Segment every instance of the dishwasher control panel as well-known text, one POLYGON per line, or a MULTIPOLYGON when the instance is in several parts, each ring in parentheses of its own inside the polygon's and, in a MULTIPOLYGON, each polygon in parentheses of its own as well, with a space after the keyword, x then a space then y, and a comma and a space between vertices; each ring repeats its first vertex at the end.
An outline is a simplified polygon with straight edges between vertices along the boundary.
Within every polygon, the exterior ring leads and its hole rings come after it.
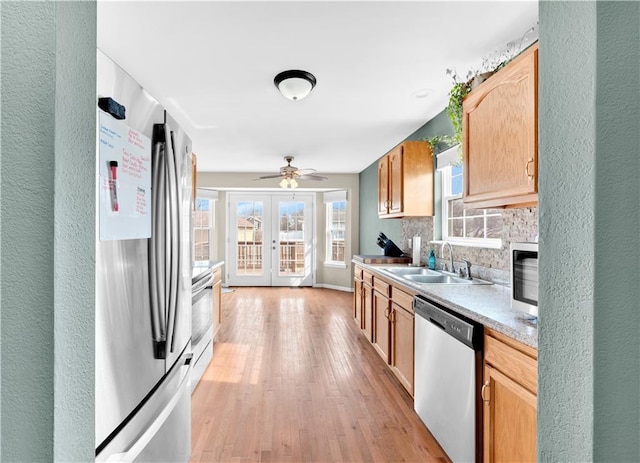
POLYGON ((424 318, 456 339, 475 350, 481 350, 482 346, 482 334, 483 328, 481 324, 465 319, 460 315, 454 314, 438 304, 419 295, 414 297, 414 310, 416 314, 424 318))

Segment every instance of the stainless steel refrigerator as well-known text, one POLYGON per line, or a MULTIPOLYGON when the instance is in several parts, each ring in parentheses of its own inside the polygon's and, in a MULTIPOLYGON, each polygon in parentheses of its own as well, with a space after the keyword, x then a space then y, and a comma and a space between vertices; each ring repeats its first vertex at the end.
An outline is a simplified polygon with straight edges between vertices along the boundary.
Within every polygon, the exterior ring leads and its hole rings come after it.
POLYGON ((190 362, 191 310, 191 140, 157 101, 130 76, 99 50, 97 60, 99 115, 97 175, 98 184, 96 196, 99 212, 99 234, 96 238, 96 341, 95 349, 96 407, 95 427, 96 461, 176 462, 189 461, 191 442, 190 362), (136 180, 150 177, 149 185, 136 180))

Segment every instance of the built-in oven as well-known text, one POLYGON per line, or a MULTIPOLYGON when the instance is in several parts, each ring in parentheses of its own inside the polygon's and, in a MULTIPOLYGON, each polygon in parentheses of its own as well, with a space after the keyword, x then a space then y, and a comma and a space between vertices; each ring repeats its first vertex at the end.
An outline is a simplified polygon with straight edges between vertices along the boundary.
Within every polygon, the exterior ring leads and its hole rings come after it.
POLYGON ((212 291, 213 275, 211 269, 208 269, 193 277, 192 282, 192 337, 193 365, 191 381, 191 389, 194 390, 200 380, 212 357, 213 351, 213 295, 212 291))
POLYGON ((538 317, 538 243, 518 243, 514 242, 510 244, 511 264, 511 286, 512 292, 511 302, 512 308, 522 311, 532 316, 538 317))

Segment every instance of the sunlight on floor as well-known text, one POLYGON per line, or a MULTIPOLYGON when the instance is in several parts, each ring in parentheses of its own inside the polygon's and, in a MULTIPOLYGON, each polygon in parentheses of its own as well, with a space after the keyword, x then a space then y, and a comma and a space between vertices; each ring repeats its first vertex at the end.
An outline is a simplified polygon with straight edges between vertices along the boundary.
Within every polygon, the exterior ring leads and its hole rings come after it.
MULTIPOLYGON (((254 364, 260 365, 263 354, 263 347, 246 344, 218 343, 216 341, 211 363, 202 377, 202 381, 212 381, 230 383, 240 383, 248 363, 251 359, 254 364)), ((258 380, 258 376, 256 372, 260 370, 254 366, 250 379, 250 384, 256 384, 258 380)))

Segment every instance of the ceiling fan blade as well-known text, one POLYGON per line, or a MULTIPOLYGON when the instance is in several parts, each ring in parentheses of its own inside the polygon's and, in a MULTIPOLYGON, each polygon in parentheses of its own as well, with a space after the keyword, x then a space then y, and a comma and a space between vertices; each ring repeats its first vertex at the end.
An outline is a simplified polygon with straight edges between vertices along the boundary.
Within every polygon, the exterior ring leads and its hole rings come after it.
POLYGON ((297 177, 299 179, 306 180, 321 181, 326 180, 329 178, 321 176, 312 174, 308 174, 306 175, 301 175, 297 177))
POLYGON ((307 168, 303 169, 298 169, 297 171, 298 175, 305 175, 317 172, 315 169, 310 168, 307 168))
POLYGON ((283 176, 280 174, 272 174, 274 175, 261 176, 252 180, 259 180, 264 179, 279 178, 283 176))

